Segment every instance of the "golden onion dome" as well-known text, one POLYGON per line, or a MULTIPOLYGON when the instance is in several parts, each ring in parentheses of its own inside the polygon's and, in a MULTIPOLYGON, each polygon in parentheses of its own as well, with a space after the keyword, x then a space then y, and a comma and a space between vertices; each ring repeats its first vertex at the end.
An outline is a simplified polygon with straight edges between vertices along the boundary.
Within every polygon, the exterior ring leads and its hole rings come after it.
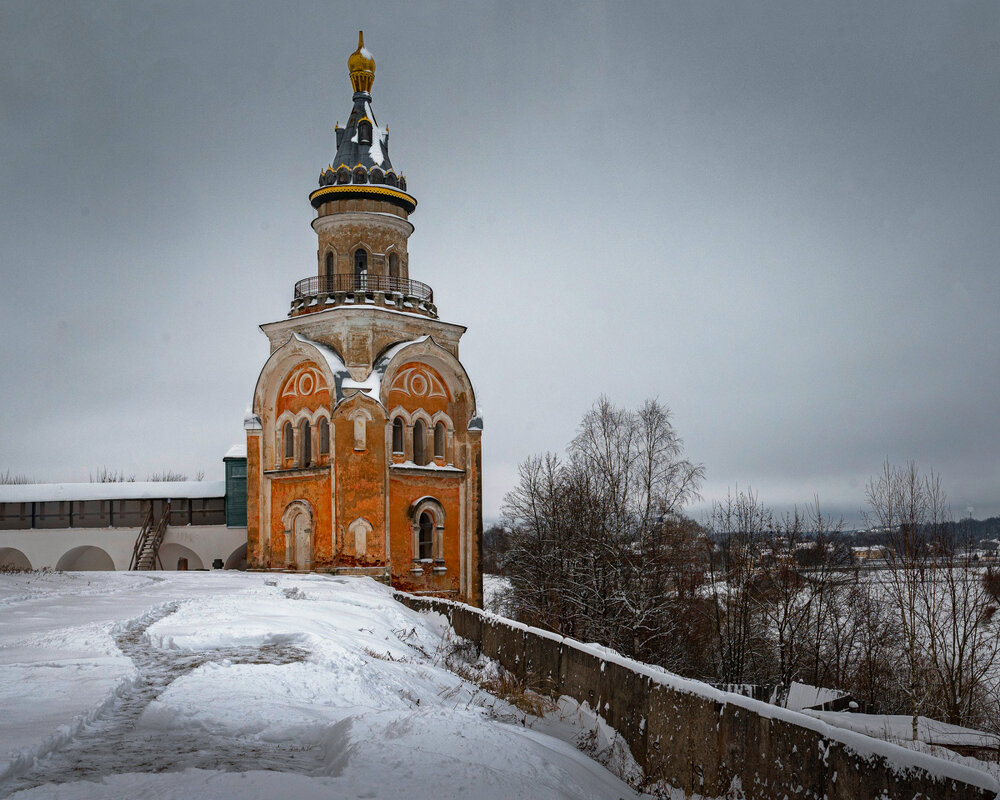
POLYGON ((352 85, 355 92, 371 92, 375 71, 375 61, 371 52, 364 47, 363 31, 359 31, 358 49, 348 59, 349 72, 352 85))

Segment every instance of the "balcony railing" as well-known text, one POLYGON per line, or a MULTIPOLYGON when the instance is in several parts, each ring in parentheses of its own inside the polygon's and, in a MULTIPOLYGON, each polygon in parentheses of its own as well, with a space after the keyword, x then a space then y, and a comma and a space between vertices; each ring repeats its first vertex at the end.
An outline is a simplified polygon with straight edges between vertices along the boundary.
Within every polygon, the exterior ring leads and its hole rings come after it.
POLYGON ((365 273, 360 275, 348 274, 340 274, 320 276, 314 276, 300 280, 294 285, 294 299, 341 292, 372 292, 395 293, 433 303, 433 291, 430 286, 419 281, 395 277, 365 273))

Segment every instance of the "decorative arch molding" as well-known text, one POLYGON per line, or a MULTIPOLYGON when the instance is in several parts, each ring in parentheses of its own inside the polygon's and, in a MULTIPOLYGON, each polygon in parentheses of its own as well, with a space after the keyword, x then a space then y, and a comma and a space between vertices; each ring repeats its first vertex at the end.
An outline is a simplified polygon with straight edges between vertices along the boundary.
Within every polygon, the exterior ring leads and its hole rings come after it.
POLYGON ((308 362, 316 369, 331 392, 330 402, 333 403, 343 380, 349 377, 349 373, 340 356, 332 348, 305 338, 293 332, 286 341, 272 352, 261 370, 254 390, 252 411, 260 419, 263 430, 277 431, 275 435, 264 435, 262 459, 265 463, 276 463, 282 456, 281 451, 274 448, 280 445, 281 426, 287 418, 295 425, 300 418, 282 415, 279 422, 276 412, 285 382, 298 366, 308 362))
POLYGON ((293 564, 297 569, 310 569, 312 565, 313 543, 313 528, 314 516, 312 506, 307 500, 297 499, 288 504, 282 514, 283 533, 285 540, 285 566, 290 568, 293 564))
POLYGON ((324 419, 329 427, 331 423, 330 411, 323 406, 311 412, 307 408, 295 413, 285 410, 276 418, 272 433, 275 458, 273 462, 278 469, 285 463, 288 457, 285 448, 285 424, 291 424, 294 445, 292 449, 293 457, 297 459, 302 452, 305 444, 302 440, 302 421, 309 422, 309 451, 311 455, 310 466, 323 465, 322 459, 327 458, 331 452, 329 440, 324 451, 320 441, 320 421, 324 419))
POLYGON ((297 334, 292 333, 284 344, 274 350, 265 363, 259 375, 254 391, 253 411, 266 423, 264 412, 267 405, 273 407, 279 395, 279 382, 288 375, 302 362, 310 361, 319 366, 319 371, 328 386, 335 387, 343 380, 349 377, 349 372, 338 353, 328 346, 313 342, 297 334))
POLYGON ((329 391, 329 384, 319 368, 312 363, 307 362, 293 369, 282 385, 280 393, 281 397, 297 396, 308 397, 323 391, 329 391))
POLYGON ((368 545, 368 541, 374 529, 370 522, 366 519, 362 517, 358 517, 348 525, 349 540, 353 545, 355 558, 365 558, 367 555, 368 545))
POLYGON ((389 392, 401 371, 412 362, 420 362, 435 369, 442 378, 452 398, 462 394, 468 397, 470 411, 476 408, 475 393, 470 379, 461 362, 449 351, 437 343, 432 336, 425 336, 408 343, 398 343, 387 348, 376 361, 376 369, 382 373, 382 379, 380 393, 383 406, 387 405, 389 392))
POLYGON ((433 429, 433 420, 429 413, 422 409, 416 409, 410 413, 410 425, 415 424, 417 420, 421 420, 428 429, 433 429))
POLYGON ((431 418, 431 422, 435 425, 439 422, 443 422, 449 432, 454 432, 454 425, 449 415, 443 411, 437 411, 431 418))
POLYGON ((419 362, 415 363, 410 362, 398 371, 389 387, 389 391, 400 391, 414 398, 442 398, 450 401, 449 393, 443 381, 429 365, 419 362))
POLYGON ((366 274, 373 275, 377 273, 376 266, 376 256, 379 255, 368 243, 363 240, 358 240, 350 246, 348 252, 349 258, 350 274, 355 276, 356 266, 356 254, 359 249, 365 251, 365 270, 366 274))
POLYGON ((359 452, 367 450, 367 424, 373 421, 373 416, 364 406, 357 406, 347 413, 347 419, 353 423, 354 450, 359 452))
POLYGON ((445 512, 443 505, 437 498, 428 495, 417 499, 410 506, 408 510, 408 517, 411 529, 413 571, 422 571, 422 565, 428 561, 433 563, 434 573, 445 573, 444 550, 445 512), (430 516, 433 528, 432 551, 432 559, 420 558, 420 532, 421 519, 425 514, 430 516))
POLYGON ((332 243, 328 243, 322 250, 321 261, 322 275, 327 278, 337 274, 340 258, 336 248, 332 243))
POLYGON ((306 415, 309 419, 312 425, 315 426, 318 424, 320 419, 325 418, 329 423, 331 419, 330 411, 325 407, 319 407, 310 415, 306 415))
POLYGON ((357 239, 350 245, 349 250, 350 255, 353 257, 354 252, 359 249, 365 250, 369 257, 371 257, 377 254, 371 246, 362 239, 357 239))
POLYGON ((391 424, 396 418, 402 419, 403 423, 408 426, 412 424, 412 420, 410 414, 401 406, 396 406, 389 412, 388 417, 391 424))

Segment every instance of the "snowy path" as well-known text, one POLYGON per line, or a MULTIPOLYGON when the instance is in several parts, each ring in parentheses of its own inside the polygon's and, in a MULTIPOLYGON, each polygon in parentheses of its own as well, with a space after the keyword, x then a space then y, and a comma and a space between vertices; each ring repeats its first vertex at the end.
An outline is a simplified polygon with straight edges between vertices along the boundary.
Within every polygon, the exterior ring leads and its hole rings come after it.
POLYGON ((138 676, 109 709, 65 745, 10 782, 7 791, 64 781, 69 775, 75 780, 96 781, 108 774, 127 772, 160 772, 185 768, 221 769, 236 772, 253 768, 281 771, 312 772, 320 770, 319 755, 285 743, 260 743, 250 747, 236 740, 193 731, 143 731, 137 727, 144 710, 176 679, 200 666, 215 661, 252 664, 286 664, 304 660, 307 654, 297 647, 278 644, 259 647, 236 647, 198 652, 164 650, 153 647, 145 635, 148 627, 176 611, 178 604, 173 603, 131 623, 115 637, 116 644, 138 669, 138 676))
POLYGON ((593 798, 635 798, 635 791, 571 745, 588 732, 571 708, 537 721, 444 668, 444 660, 456 648, 442 617, 416 614, 393 600, 387 588, 366 579, 212 573, 159 575, 79 574, 0 577, 0 797, 34 798, 219 797, 360 797, 593 798))

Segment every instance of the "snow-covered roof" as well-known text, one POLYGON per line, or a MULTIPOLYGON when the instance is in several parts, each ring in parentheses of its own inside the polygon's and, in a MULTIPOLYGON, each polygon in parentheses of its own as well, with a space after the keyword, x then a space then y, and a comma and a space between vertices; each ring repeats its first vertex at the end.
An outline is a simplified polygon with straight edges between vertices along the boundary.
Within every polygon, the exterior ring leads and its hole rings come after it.
POLYGON ((330 347, 322 343, 310 339, 298 333, 292 333, 295 339, 314 348, 321 354, 332 374, 334 380, 335 400, 339 403, 344 397, 344 390, 357 390, 380 403, 381 374, 373 370, 364 381, 355 381, 344 363, 337 353, 330 347))
POLYGON ((810 685, 793 681, 790 685, 785 703, 786 708, 798 711, 816 707, 839 699, 847 695, 843 691, 810 685))
POLYGON ((379 379, 384 375, 387 368, 392 359, 402 350, 409 346, 423 342, 430 338, 427 334, 412 340, 403 341, 393 345, 386 350, 378 359, 373 368, 373 373, 378 373, 379 379))
POLYGON ((0 502, 5 503, 140 499, 163 499, 225 497, 225 481, 153 481, 146 482, 90 483, 51 483, 8 485, 0 485, 0 502))
POLYGON ((247 458, 247 453, 246 442, 235 444, 228 450, 223 459, 232 458, 247 458))

